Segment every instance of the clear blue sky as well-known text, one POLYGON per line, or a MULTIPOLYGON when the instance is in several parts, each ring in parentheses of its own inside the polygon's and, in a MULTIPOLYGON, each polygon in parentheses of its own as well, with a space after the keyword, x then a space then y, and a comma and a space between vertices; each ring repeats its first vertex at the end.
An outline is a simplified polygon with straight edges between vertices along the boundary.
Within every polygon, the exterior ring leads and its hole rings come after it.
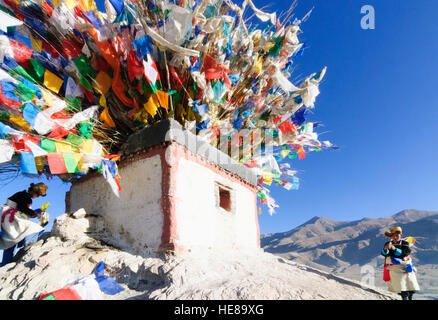
MULTIPOLYGON (((265 209, 259 219, 262 233, 286 231, 298 226, 314 216, 321 216, 340 221, 390 216, 404 209, 438 210, 438 82, 435 75, 438 70, 438 21, 435 16, 438 11, 438 0, 411 1, 401 0, 300 0, 296 12, 299 18, 315 5, 311 18, 302 25, 303 33, 301 39, 310 46, 302 57, 295 61, 298 74, 308 75, 324 66, 328 67, 325 79, 320 86, 321 93, 317 99, 315 111, 311 118, 326 125, 317 132, 329 131, 319 138, 331 141, 339 146, 341 150, 312 153, 303 160, 292 163, 300 172, 301 183, 299 191, 285 191, 277 187, 272 192, 280 206, 275 215, 270 216, 265 209), (376 25, 374 30, 362 30, 360 24, 362 16, 360 8, 364 5, 372 5, 375 10, 376 25)), ((288 2, 276 2, 271 8, 276 9, 288 6, 288 2)), ((255 4, 260 6, 263 0, 255 0, 255 4)))
MULTIPOLYGON (((385 217, 406 209, 438 210, 437 196, 438 186, 438 106, 436 73, 438 69, 438 43, 436 39, 438 32, 438 0, 424 0, 417 2, 402 0, 300 0, 295 12, 299 18, 314 6, 314 10, 309 20, 302 25, 303 33, 300 39, 310 45, 304 55, 295 61, 295 75, 303 77, 319 70, 326 65, 328 69, 311 120, 322 122, 325 127, 318 128, 318 132, 326 132, 320 139, 331 141, 339 146, 339 150, 307 154, 306 159, 293 161, 292 166, 299 170, 300 190, 288 192, 280 187, 272 187, 272 194, 281 207, 271 217, 265 207, 259 219, 261 233, 281 232, 292 229, 316 215, 342 221, 360 219, 364 217, 385 217), (376 13, 376 30, 362 30, 360 26, 362 16, 360 12, 362 5, 373 5, 376 13)), ((55 177, 49 183, 48 197, 34 200, 34 209, 48 201, 52 204, 48 210, 52 218, 64 212, 64 196, 70 187, 55 177)), ((41 181, 36 179, 19 178, 11 184, 0 187, 0 198, 2 202, 15 192, 26 189, 30 183, 41 181)), ((285 10, 292 2, 253 0, 257 7, 269 6, 269 12, 285 10)), ((52 221, 45 229, 51 229, 52 221)))

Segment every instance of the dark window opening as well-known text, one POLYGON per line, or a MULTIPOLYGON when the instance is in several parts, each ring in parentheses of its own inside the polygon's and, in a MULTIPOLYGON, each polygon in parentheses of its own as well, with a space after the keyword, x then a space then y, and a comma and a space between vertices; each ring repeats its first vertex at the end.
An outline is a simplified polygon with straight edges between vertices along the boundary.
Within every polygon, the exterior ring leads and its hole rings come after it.
POLYGON ((230 212, 231 210, 231 197, 230 190, 220 187, 219 188, 219 206, 225 210, 230 212))

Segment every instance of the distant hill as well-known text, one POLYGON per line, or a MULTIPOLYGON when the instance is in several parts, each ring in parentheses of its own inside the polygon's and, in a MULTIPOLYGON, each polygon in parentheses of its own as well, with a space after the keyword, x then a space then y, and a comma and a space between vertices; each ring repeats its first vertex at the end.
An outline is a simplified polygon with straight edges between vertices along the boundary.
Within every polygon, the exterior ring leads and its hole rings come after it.
POLYGON ((426 299, 438 299, 438 265, 438 211, 404 210, 392 216, 378 219, 365 218, 357 221, 335 221, 322 217, 316 216, 305 223, 287 232, 261 235, 261 245, 265 251, 278 255, 284 258, 316 268, 331 272, 337 275, 361 281, 362 276, 361 271, 363 266, 367 265, 373 267, 375 271, 375 285, 382 288, 388 287, 382 280, 384 258, 379 255, 384 243, 389 239, 383 235, 391 226, 398 225, 402 227, 404 232, 403 236, 413 236, 417 239, 412 255, 413 261, 418 270, 418 279, 423 290, 415 297, 426 299))

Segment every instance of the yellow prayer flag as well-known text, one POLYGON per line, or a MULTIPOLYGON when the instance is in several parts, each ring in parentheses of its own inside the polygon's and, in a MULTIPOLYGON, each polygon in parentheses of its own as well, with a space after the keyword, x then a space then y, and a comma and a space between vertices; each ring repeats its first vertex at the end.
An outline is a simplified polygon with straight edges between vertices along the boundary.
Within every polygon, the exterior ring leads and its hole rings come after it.
POLYGON ((263 175, 263 181, 266 185, 270 186, 272 182, 272 173, 270 172, 264 172, 263 175))
POLYGON ((282 158, 284 159, 291 151, 287 149, 288 150, 282 150, 282 158))
POLYGON ((274 42, 268 42, 263 46, 263 51, 264 49, 265 53, 269 51, 275 44, 274 42))
POLYGON ((135 120, 143 123, 147 123, 147 113, 144 108, 140 108, 134 115, 133 119, 135 120))
POLYGON ((93 140, 91 139, 83 139, 83 141, 81 145, 80 144, 80 149, 85 153, 91 154, 93 151, 93 140))
POLYGON ((259 58, 258 54, 257 54, 254 61, 254 65, 253 67, 254 73, 259 74, 262 72, 263 56, 260 56, 259 58))
POLYGON ((100 71, 94 80, 97 82, 93 82, 93 85, 92 85, 95 90, 103 94, 106 94, 110 88, 112 84, 112 79, 106 72, 102 71, 100 71))
POLYGON ((81 154, 76 154, 75 152, 74 157, 77 163, 78 167, 78 171, 81 172, 86 172, 87 170, 88 169, 84 166, 83 155, 81 154))
POLYGON ((53 99, 51 94, 47 91, 43 89, 41 89, 41 92, 43 97, 45 101, 49 107, 53 107, 53 99))
POLYGON ((154 117, 156 113, 159 106, 159 101, 157 96, 153 94, 152 94, 148 100, 144 105, 145 110, 153 117, 154 117))
POLYGON ((29 35, 31 43, 32 49, 38 52, 41 52, 42 48, 42 40, 35 39, 30 32, 29 35))
POLYGON ((64 4, 70 9, 75 9, 73 8, 77 6, 77 4, 76 0, 64 0, 64 4))
POLYGON ((157 97, 161 106, 167 110, 168 108, 168 96, 167 92, 162 91, 160 90, 156 90, 157 97))
POLYGON ((56 93, 58 93, 61 86, 63 82, 63 80, 58 77, 47 69, 46 68, 44 75, 44 86, 48 89, 56 93))
POLYGON ((97 8, 95 3, 94 0, 79 0, 80 6, 83 8, 81 9, 86 9, 83 11, 97 11, 97 8))
POLYGON ((105 107, 103 112, 100 115, 99 120, 103 122, 106 126, 111 127, 115 127, 115 124, 113 120, 110 115, 107 107, 105 107))
POLYGON ((29 123, 20 116, 18 116, 11 114, 9 117, 9 121, 10 121, 26 130, 26 131, 31 132, 32 130, 32 129, 29 123))
POLYGON ((106 108, 107 108, 107 104, 105 95, 103 93, 100 97, 99 102, 100 105, 106 108))
POLYGON ((55 142, 56 150, 57 153, 73 153, 73 149, 71 145, 65 143, 59 142, 55 142))
POLYGON ((44 168, 44 161, 46 157, 47 156, 38 156, 36 157, 35 158, 35 164, 38 172, 43 172, 44 168))

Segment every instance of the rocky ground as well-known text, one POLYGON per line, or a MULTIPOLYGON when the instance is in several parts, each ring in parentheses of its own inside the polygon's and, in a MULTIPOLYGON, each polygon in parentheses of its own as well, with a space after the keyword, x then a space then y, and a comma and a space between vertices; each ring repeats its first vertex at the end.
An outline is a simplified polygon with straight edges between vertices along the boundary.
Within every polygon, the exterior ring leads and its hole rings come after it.
POLYGON ((104 295, 105 299, 216 299, 220 300, 253 299, 269 300, 274 299, 327 299, 382 300, 399 299, 399 297, 378 288, 363 288, 359 282, 347 279, 264 252, 254 252, 203 250, 187 252, 181 255, 151 253, 141 256, 116 247, 107 236, 102 218, 90 216, 70 215, 65 214, 57 218, 51 232, 43 234, 38 241, 28 244, 16 254, 16 261, 0 268, 0 299, 37 299, 40 294, 62 288, 79 277, 92 274, 99 261, 105 262, 105 274, 112 277, 126 289, 114 296, 104 295))

